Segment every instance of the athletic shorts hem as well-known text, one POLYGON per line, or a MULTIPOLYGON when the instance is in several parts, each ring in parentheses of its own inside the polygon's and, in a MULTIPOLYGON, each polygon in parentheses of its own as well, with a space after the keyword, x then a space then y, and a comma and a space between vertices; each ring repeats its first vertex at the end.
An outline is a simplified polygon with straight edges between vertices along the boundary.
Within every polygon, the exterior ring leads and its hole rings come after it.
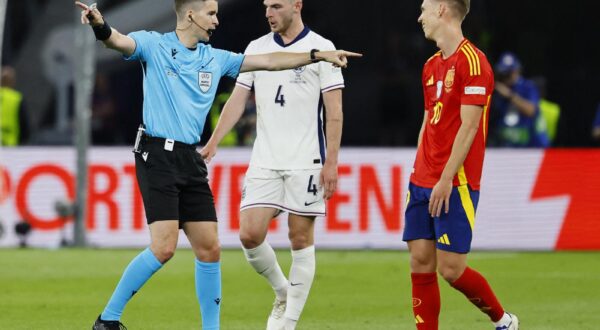
POLYGON ((240 209, 241 211, 252 208, 258 208, 262 207, 267 208, 271 208, 278 209, 282 211, 298 215, 305 216, 325 216, 326 214, 327 213, 313 212, 305 212, 291 209, 277 204, 269 203, 251 203, 253 204, 249 204, 241 206, 240 209))
POLYGON ((467 251, 454 249, 453 250, 452 246, 448 246, 439 244, 436 244, 436 249, 448 252, 451 252, 459 254, 468 254, 470 251, 470 249, 466 250, 467 251))
POLYGON ((435 241, 435 237, 404 237, 401 239, 405 242, 407 242, 417 240, 428 240, 435 241))
POLYGON ((149 225, 153 224, 151 223, 166 221, 178 221, 178 225, 179 229, 183 229, 183 225, 186 223, 191 222, 197 222, 210 223, 208 222, 218 223, 218 220, 216 219, 212 220, 208 220, 204 219, 206 220, 151 220, 153 221, 148 220, 147 223, 149 225))

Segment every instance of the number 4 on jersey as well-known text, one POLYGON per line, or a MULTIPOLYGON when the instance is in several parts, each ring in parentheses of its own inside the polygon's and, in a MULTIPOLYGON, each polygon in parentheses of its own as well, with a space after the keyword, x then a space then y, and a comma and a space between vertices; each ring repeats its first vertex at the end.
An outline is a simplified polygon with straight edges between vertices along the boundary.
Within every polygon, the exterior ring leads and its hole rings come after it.
POLYGON ((280 104, 282 108, 283 107, 285 106, 285 99, 283 94, 282 93, 282 85, 279 85, 275 99, 275 103, 280 104))

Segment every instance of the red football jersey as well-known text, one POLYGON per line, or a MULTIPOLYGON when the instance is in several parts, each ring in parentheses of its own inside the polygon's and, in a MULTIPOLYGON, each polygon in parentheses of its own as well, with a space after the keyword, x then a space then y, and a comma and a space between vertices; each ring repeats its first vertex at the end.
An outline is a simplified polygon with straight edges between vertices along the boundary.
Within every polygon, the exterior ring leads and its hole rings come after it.
POLYGON ((449 158, 455 138, 461 125, 460 111, 462 105, 478 105, 483 107, 483 113, 479 129, 463 164, 454 178, 454 186, 468 184, 474 190, 479 190, 485 150, 485 145, 488 131, 489 107, 494 87, 494 80, 493 71, 484 53, 475 47, 472 43, 465 39, 461 43, 455 53, 446 59, 443 58, 441 51, 432 56, 425 64, 422 78, 425 109, 428 113, 427 120, 421 143, 418 149, 411 180, 413 184, 427 188, 433 188, 439 180, 449 158))

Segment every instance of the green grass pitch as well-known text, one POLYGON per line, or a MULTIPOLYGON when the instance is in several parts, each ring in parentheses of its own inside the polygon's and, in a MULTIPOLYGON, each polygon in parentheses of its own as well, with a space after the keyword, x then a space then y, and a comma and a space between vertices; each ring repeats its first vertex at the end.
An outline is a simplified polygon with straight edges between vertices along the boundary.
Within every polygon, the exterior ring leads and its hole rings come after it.
MULTIPOLYGON (((62 329, 89 329, 109 297, 124 268, 139 250, 15 250, 0 250, 0 329, 23 330, 62 329)), ((521 329, 531 330, 599 329, 600 319, 600 253, 501 253, 482 252, 470 254, 470 265, 484 274, 507 309, 518 314, 521 320, 521 329)), ((343 330, 366 329, 415 329, 412 314, 407 252, 391 251, 317 251, 317 274, 309 300, 297 330, 339 329, 343 330)), ((200 329, 199 309, 195 296, 193 274, 193 256, 190 250, 180 250, 171 262, 155 275, 127 306, 122 321, 132 330, 200 329)), ((240 250, 229 250, 222 253, 223 275, 223 297, 221 323, 223 330, 241 330, 264 329, 274 296, 265 281, 250 268, 240 250)), ((490 321, 460 294, 440 280, 442 303, 440 326, 443 330, 492 329, 490 321)), ((289 251, 280 250, 278 256, 283 268, 288 270, 291 261, 289 251)))

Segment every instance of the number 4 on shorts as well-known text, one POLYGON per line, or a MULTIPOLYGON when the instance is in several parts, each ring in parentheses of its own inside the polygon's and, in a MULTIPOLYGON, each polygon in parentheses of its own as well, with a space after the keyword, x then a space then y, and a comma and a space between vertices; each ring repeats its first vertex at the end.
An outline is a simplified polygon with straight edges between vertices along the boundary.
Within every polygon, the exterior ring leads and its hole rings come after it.
POLYGON ((308 187, 307 192, 312 193, 315 197, 317 194, 318 190, 317 185, 313 183, 314 179, 314 175, 311 175, 309 179, 308 187))

